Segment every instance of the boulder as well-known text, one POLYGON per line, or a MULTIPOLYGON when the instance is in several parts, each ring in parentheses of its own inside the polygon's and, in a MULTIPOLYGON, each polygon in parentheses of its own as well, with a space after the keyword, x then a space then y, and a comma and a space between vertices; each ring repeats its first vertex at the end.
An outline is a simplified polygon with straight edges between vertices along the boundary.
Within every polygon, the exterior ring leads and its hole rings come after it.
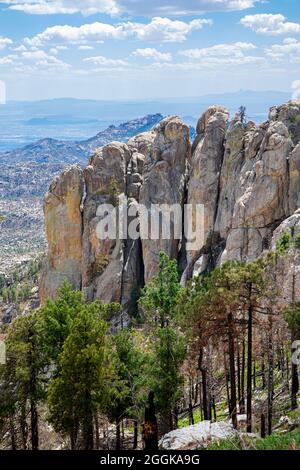
POLYGON ((197 424, 174 430, 163 436, 159 442, 159 448, 162 450, 197 450, 206 447, 213 442, 225 439, 231 439, 239 435, 238 433, 233 427, 231 423, 223 421, 215 422, 203 421, 197 424))

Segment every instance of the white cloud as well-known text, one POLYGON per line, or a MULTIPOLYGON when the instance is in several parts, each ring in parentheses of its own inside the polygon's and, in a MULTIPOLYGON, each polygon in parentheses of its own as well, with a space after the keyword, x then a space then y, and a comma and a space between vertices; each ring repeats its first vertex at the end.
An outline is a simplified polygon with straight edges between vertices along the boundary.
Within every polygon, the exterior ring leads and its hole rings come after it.
POLYGON ((93 50, 94 48, 93 46, 87 45, 81 45, 77 48, 80 50, 93 50))
POLYGON ((260 34, 269 35, 294 34, 300 33, 300 24, 292 22, 287 21, 286 17, 280 14, 257 14, 255 15, 248 15, 241 19, 241 24, 260 34))
POLYGON ((60 60, 56 57, 53 55, 47 54, 45 51, 41 50, 37 50, 35 51, 28 51, 24 52, 21 54, 22 58, 26 60, 31 61, 35 64, 35 66, 41 67, 68 68, 69 68, 69 65, 60 60))
POLYGON ((27 50, 27 48, 23 45, 21 45, 19 46, 15 48, 14 47, 14 51, 18 52, 22 52, 27 50))
POLYGON ((282 44, 275 44, 265 49, 266 56, 274 60, 278 61, 282 61, 299 62, 300 58, 300 42, 293 38, 286 38, 282 44))
POLYGON ((7 46, 12 44, 14 42, 11 39, 6 37, 0 36, 0 50, 2 50, 6 48, 7 46))
POLYGON ((213 21, 206 19, 195 19, 189 22, 179 21, 173 21, 167 18, 155 17, 149 23, 145 24, 133 22, 125 22, 114 25, 98 22, 87 24, 77 27, 66 25, 59 25, 48 28, 41 33, 32 38, 24 38, 27 45, 39 47, 44 44, 49 43, 57 44, 63 42, 76 44, 85 43, 91 41, 101 41, 107 39, 114 39, 119 40, 131 38, 145 41, 176 42, 183 42, 191 32, 202 29, 206 25, 211 25, 213 21))
POLYGON ((14 63, 15 60, 17 56, 15 55, 7 55, 9 56, 1 57, 0 60, 0 64, 3 65, 9 65, 13 63, 14 63))
POLYGON ((93 64, 93 65, 107 67, 122 67, 130 65, 125 61, 120 59, 115 59, 107 58, 103 56, 94 56, 96 57, 92 57, 86 58, 85 57, 84 62, 89 62, 93 64))
POLYGON ((213 11, 231 11, 249 9, 264 0, 150 0, 143 1, 141 0, 44 0, 2 0, 2 2, 8 4, 10 9, 21 11, 30 14, 68 14, 81 13, 84 15, 90 15, 98 13, 106 13, 112 15, 123 13, 145 16, 163 15, 167 14, 172 16, 177 15, 187 15, 196 14, 213 11))
POLYGON ((186 57, 192 62, 180 64, 180 66, 185 67, 189 70, 193 69, 193 64, 201 67, 210 67, 219 66, 241 65, 257 63, 263 61, 263 57, 250 55, 244 54, 256 50, 257 48, 253 43, 238 42, 231 44, 218 44, 207 48, 180 50, 179 55, 186 57))
POLYGON ((8 4, 11 10, 23 11, 24 13, 40 15, 63 14, 70 14, 81 13, 84 15, 90 15, 98 13, 106 13, 112 15, 119 13, 119 8, 116 3, 116 0, 2 0, 2 2, 8 4))
POLYGON ((146 58, 147 59, 152 59, 156 61, 163 61, 168 62, 172 60, 172 55, 169 53, 165 53, 161 52, 154 48, 146 48, 142 49, 136 49, 132 54, 133 56, 146 58))
POLYGON ((145 1, 127 0, 116 0, 122 12, 127 12, 138 15, 172 15, 170 16, 179 15, 185 15, 200 14, 213 11, 229 11, 242 10, 253 7, 256 4, 261 2, 263 0, 150 0, 145 1))
POLYGON ((244 51, 248 51, 255 50, 256 46, 253 43, 237 42, 232 44, 220 44, 212 46, 207 48, 197 49, 191 49, 179 51, 180 55, 193 59, 211 58, 228 57, 241 58, 245 57, 244 55, 244 51))

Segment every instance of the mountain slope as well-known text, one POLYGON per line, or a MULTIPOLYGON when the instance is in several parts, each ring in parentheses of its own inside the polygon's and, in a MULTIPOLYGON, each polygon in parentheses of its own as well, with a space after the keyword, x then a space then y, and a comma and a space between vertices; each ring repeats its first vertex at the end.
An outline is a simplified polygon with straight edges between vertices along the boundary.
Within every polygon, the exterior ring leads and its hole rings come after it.
POLYGON ((0 154, 0 163, 10 165, 18 163, 32 162, 41 163, 54 163, 63 162, 67 164, 72 163, 78 163, 85 164, 87 159, 96 148, 104 145, 114 140, 127 140, 134 135, 149 130, 164 117, 160 114, 155 114, 139 118, 123 123, 118 126, 110 126, 89 139, 77 142, 67 141, 62 141, 50 138, 46 138, 22 148, 0 154))
POLYGON ((163 118, 159 113, 132 120, 117 126, 111 126, 90 139, 80 142, 65 142, 52 139, 45 139, 17 150, 0 154, 0 271, 4 272, 19 261, 22 257, 37 253, 46 247, 45 241, 42 197, 47 190, 52 179, 64 169, 68 164, 77 163, 84 166, 95 149, 115 140, 127 140, 136 134, 149 130, 163 118))

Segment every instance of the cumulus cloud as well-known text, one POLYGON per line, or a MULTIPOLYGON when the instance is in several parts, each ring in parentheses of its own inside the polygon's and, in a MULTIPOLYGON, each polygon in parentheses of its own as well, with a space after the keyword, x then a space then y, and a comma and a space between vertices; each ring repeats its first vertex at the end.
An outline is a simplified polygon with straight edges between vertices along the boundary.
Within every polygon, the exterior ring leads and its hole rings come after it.
POLYGON ((185 15, 200 14, 215 11, 235 11, 242 10, 253 7, 263 0, 157 0, 147 1, 125 0, 117 0, 117 3, 121 12, 129 12, 130 14, 141 15, 170 15, 174 16, 179 15, 185 15))
POLYGON ((266 56, 274 60, 280 61, 284 61, 299 62, 300 58, 300 42, 293 38, 286 38, 282 44, 275 44, 265 49, 266 56))
POLYGON ((237 42, 232 44, 220 44, 212 46, 207 48, 195 49, 190 49, 179 51, 180 55, 193 59, 209 58, 230 57, 240 58, 245 57, 243 52, 248 51, 255 50, 256 46, 253 43, 237 42))
POLYGON ((173 16, 182 15, 200 14, 205 12, 218 11, 238 11, 253 7, 264 0, 151 0, 144 1, 130 0, 2 0, 2 3, 8 4, 8 8, 14 10, 22 11, 28 14, 44 15, 57 14, 69 14, 80 13, 84 15, 92 15, 98 13, 104 13, 112 15, 127 13, 134 15, 148 16, 169 14, 173 16))
POLYGON ((36 66, 41 67, 68 68, 69 68, 69 65, 60 60, 56 57, 54 55, 48 54, 45 51, 41 50, 36 50, 32 51, 26 51, 21 54, 22 58, 28 61, 32 61, 35 65, 36 66))
POLYGON ((15 48, 14 47, 14 51, 18 52, 22 52, 27 50, 27 48, 23 45, 21 45, 19 46, 15 48))
POLYGON ((0 36, 0 50, 2 50, 6 48, 7 46, 12 44, 14 42, 11 39, 6 37, 0 36))
POLYGON ((80 50, 93 50, 94 48, 93 46, 87 45, 81 45, 77 48, 80 50))
POLYGON ((94 57, 85 58, 83 62, 89 62, 93 64, 93 65, 107 67, 123 67, 129 65, 126 61, 119 59, 115 59, 107 58, 103 56, 96 56, 94 57))
POLYGON ((17 56, 15 55, 7 55, 9 56, 1 57, 0 60, 0 64, 3 65, 9 65, 13 64, 15 59, 16 59, 17 56))
POLYGON ((98 13, 106 13, 112 15, 119 13, 120 9, 117 5, 116 0, 2 0, 2 3, 9 4, 8 8, 12 10, 21 11, 28 14, 44 15, 59 14, 70 14, 81 13, 84 15, 92 15, 98 13))
MULTIPOLYGON (((247 55, 246 53, 253 51, 257 48, 253 43, 237 42, 232 44, 218 44, 207 48, 180 50, 179 55, 186 57, 195 63, 197 60, 197 65, 201 64, 202 67, 209 66, 207 67, 222 65, 240 65, 260 62, 264 59, 259 56, 247 55)), ((183 66, 187 67, 187 70, 191 69, 188 63, 184 63, 183 66)))
POLYGON ((294 34, 300 33, 300 23, 291 22, 287 21, 287 18, 281 14, 257 14, 255 15, 248 15, 241 19, 241 24, 260 34, 269 35, 294 34))
POLYGON ((125 22, 114 25, 98 22, 87 24, 77 27, 66 25, 59 25, 48 28, 41 33, 32 38, 25 38, 25 43, 31 46, 41 47, 43 44, 52 43, 56 44, 63 42, 67 43, 80 44, 93 41, 102 41, 106 39, 124 40, 130 38, 146 41, 175 42, 183 42, 191 32, 202 29, 206 25, 211 25, 212 21, 208 19, 195 19, 189 22, 179 21, 174 21, 167 18, 155 17, 150 22, 145 24, 133 22, 125 22))
POLYGON ((145 48, 141 49, 136 49, 132 54, 133 56, 146 58, 147 59, 152 59, 156 61, 163 61, 168 62, 172 60, 172 56, 170 53, 162 52, 161 52, 154 48, 145 48))

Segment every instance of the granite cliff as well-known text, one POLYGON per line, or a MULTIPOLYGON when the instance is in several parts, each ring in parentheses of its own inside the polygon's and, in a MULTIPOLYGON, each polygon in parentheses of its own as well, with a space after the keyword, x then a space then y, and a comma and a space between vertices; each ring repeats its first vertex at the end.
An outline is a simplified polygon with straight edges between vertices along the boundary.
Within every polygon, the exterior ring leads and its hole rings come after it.
MULTIPOLYGON (((250 260, 258 258, 264 250, 274 247, 281 234, 288 231, 293 237, 300 227, 300 101, 293 101, 270 109, 268 121, 258 125, 244 121, 239 113, 230 120, 228 109, 220 106, 211 106, 199 119, 194 142, 190 142, 189 129, 178 116, 167 117, 155 126, 153 130, 133 137, 127 143, 113 142, 97 150, 84 170, 72 165, 55 179, 45 197, 44 209, 48 242, 48 257, 42 276, 40 292, 42 300, 54 296, 64 277, 68 278, 75 287, 82 289, 88 299, 99 298, 106 302, 117 301, 122 304, 124 313, 130 315, 134 308, 138 291, 156 272, 159 252, 163 250, 172 258, 177 259, 183 275, 182 282, 227 260, 250 260), (167 240, 99 240, 96 235, 98 204, 111 202, 114 198, 123 199, 129 207, 141 203, 149 209, 151 204, 178 204, 191 203, 204 204, 204 243, 197 251, 186 252, 185 239, 177 240, 174 236, 167 240)), ((287 297, 292 287, 300 286, 300 257, 290 252, 278 270, 278 279, 285 279, 287 297)), ((300 288, 296 293, 300 297, 300 288)))

